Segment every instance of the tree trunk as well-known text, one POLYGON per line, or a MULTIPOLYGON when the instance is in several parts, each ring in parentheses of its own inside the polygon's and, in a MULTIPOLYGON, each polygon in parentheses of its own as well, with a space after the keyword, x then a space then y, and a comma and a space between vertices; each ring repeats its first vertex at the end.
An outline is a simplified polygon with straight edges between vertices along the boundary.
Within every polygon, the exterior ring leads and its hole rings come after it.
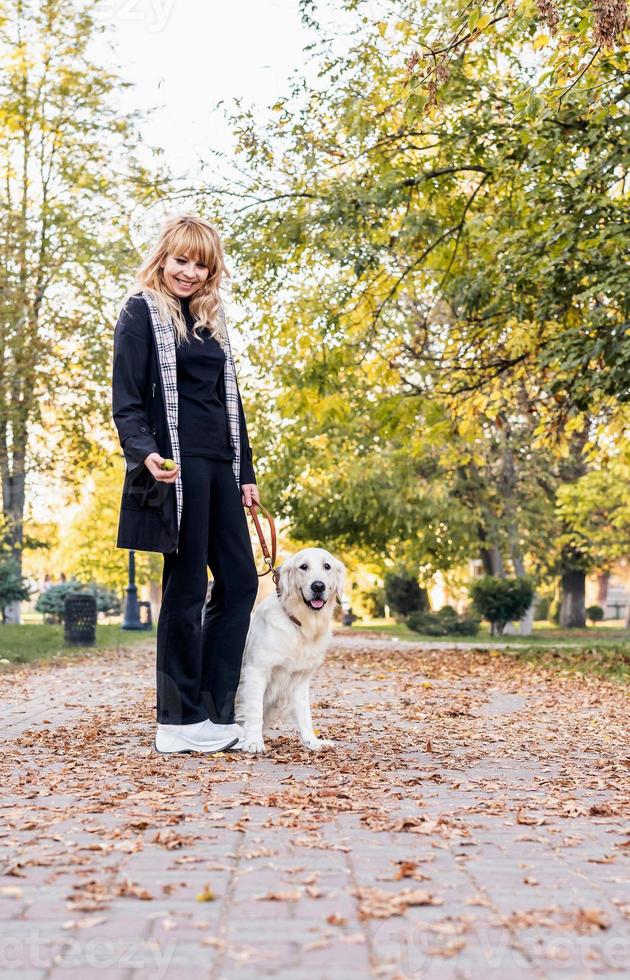
MULTIPOLYGON (((561 589, 560 626, 564 628, 584 628, 586 624, 585 613, 585 582, 589 559, 588 550, 584 552, 577 544, 569 543, 562 548, 560 565, 561 577, 560 581, 561 589)), ((570 453, 559 469, 562 482, 574 484, 588 471, 583 448, 588 438, 588 425, 582 431, 573 433, 570 443, 570 453)), ((572 527, 561 526, 561 533, 572 532, 572 527)))
POLYGON ((561 580, 562 598, 560 612, 560 627, 565 628, 585 628, 585 572, 581 570, 571 570, 563 573, 561 580))
POLYGON ((11 602, 6 606, 4 607, 3 614, 3 623, 20 624, 21 620, 21 600, 16 600, 11 602))
MULTIPOLYGON (((10 546, 10 556, 15 562, 20 575, 22 571, 23 543, 23 529, 25 502, 25 454, 23 446, 19 444, 12 453, 12 473, 9 472, 7 454, 3 447, 1 464, 2 478, 3 512, 9 523, 8 528, 7 541, 10 546)), ((17 600, 6 605, 3 622, 21 623, 21 601, 17 600)), ((25 430, 22 425, 14 425, 14 433, 19 439, 20 443, 24 442, 25 430)))
POLYGON ((492 537, 487 528, 492 526, 492 520, 486 520, 485 523, 478 522, 477 530, 480 546, 479 555, 483 565, 485 574, 501 578, 505 576, 503 562, 501 554, 497 546, 492 543, 492 537))
POLYGON ((597 580, 597 604, 604 608, 606 604, 608 590, 608 586, 610 577, 610 572, 599 573, 597 580))
POLYGON ((534 616, 534 602, 536 595, 534 592, 532 602, 521 621, 519 629, 520 635, 525 635, 529 636, 533 632, 534 616))
POLYGON ((486 547, 482 546, 480 549, 480 556, 486 574, 501 578, 505 577, 504 567, 501 555, 498 549, 494 546, 486 547))
MULTIPOLYGON (((536 597, 535 591, 532 595, 532 601, 526 613, 520 621, 518 632, 522 635, 531 635, 533 630, 534 616, 534 609, 536 597)), ((520 578, 525 577, 525 569, 520 552, 513 548, 513 562, 516 575, 520 578)))

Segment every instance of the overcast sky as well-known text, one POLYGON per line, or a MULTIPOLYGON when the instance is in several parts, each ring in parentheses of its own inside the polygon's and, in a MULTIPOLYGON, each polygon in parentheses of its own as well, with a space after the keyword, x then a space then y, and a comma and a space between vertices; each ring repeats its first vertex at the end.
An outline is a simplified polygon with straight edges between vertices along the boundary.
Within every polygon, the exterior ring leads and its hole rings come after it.
MULTIPOLYGON (((122 109, 153 110, 139 125, 144 143, 164 149, 163 160, 174 177, 190 186, 200 159, 212 169, 203 173, 207 181, 213 173, 229 179, 229 161, 234 143, 225 112, 234 99, 242 99, 244 106, 258 107, 261 111, 289 92, 291 74, 297 70, 314 79, 317 64, 303 53, 304 46, 314 41, 314 33, 301 26, 296 0, 102 0, 99 10, 109 29, 105 35, 114 47, 113 55, 105 41, 98 44, 96 57, 113 66, 124 80, 131 83, 124 96, 122 109), (224 162, 212 154, 217 150, 228 154, 224 162)), ((187 203, 176 198, 143 210, 136 207, 130 216, 132 239, 141 252, 156 235, 165 213, 186 209, 187 203)), ((145 161, 150 167, 153 161, 148 154, 145 161)))
POLYGON ((135 86, 127 95, 128 105, 144 109, 160 105, 142 128, 145 141, 164 147, 167 162, 177 174, 185 175, 192 162, 209 147, 228 151, 233 143, 221 109, 212 110, 218 101, 242 97, 247 104, 269 105, 288 90, 287 81, 292 70, 303 66, 303 46, 311 39, 300 25, 297 0, 104 0, 102 10, 113 30, 121 74, 135 86))
MULTIPOLYGON (((200 157, 208 160, 208 148, 229 152, 234 143, 222 109, 214 108, 219 101, 243 98, 244 104, 264 108, 288 93, 290 74, 297 69, 313 79, 316 70, 302 50, 315 39, 313 34, 303 28, 298 15, 298 0, 110 0, 102 0, 99 12, 110 29, 106 35, 115 44, 114 56, 105 41, 97 45, 96 57, 117 70, 122 78, 133 85, 125 92, 123 109, 154 109, 150 117, 140 125, 144 142, 164 148, 164 159, 174 176, 186 179, 200 157)), ((54 493, 47 492, 38 478, 31 474, 29 500, 38 518, 46 521, 56 510, 54 493)), ((231 333, 236 353, 243 346, 236 330, 231 333)), ((335 12, 335 24, 340 26, 342 17, 335 12)))

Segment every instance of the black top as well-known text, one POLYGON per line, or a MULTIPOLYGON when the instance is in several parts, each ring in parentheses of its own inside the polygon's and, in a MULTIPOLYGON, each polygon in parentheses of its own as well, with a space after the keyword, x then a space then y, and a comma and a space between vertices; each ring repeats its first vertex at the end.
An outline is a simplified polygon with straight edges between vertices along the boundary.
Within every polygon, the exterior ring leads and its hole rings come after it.
MULTIPOLYGON (((128 299, 119 316, 114 337, 114 356, 117 384, 113 385, 113 411, 117 426, 126 417, 125 435, 121 437, 121 444, 128 458, 141 461, 152 452, 160 452, 143 407, 148 358, 153 347, 152 337, 153 331, 148 307, 140 292, 128 299), (118 404, 122 396, 124 405, 118 404)), ((199 392, 189 391, 188 382, 181 378, 186 390, 183 398, 179 387, 180 359, 189 362, 195 354, 204 352, 200 364, 214 364, 217 377, 209 402, 202 398, 202 404, 193 406, 193 411, 210 408, 213 412, 212 418, 221 437, 218 444, 204 441, 199 447, 202 455, 212 454, 212 458, 234 459, 234 451, 229 440, 229 430, 225 408, 223 367, 218 371, 219 353, 224 362, 225 356, 218 343, 204 330, 199 330, 205 344, 193 338, 176 348, 176 362, 178 381, 178 432, 181 444, 183 432, 187 454, 192 453, 190 435, 199 443, 199 434, 214 431, 208 428, 206 415, 201 428, 182 420, 182 406, 184 406, 184 419, 188 419, 188 409, 199 396, 199 392), (226 448, 225 437, 229 448, 224 457, 214 455, 219 444, 223 452, 226 448), (215 357, 206 356, 212 349, 214 344, 215 357), (218 412, 216 398, 224 415, 218 412)), ((240 391, 237 384, 240 431, 240 469, 239 484, 255 484, 256 480, 247 428, 240 391)), ((188 310, 186 321, 190 328, 193 320, 188 310)), ((190 374, 190 368, 184 367, 182 373, 190 374)))
POLYGON ((181 456, 202 456, 215 459, 234 460, 235 454, 230 439, 225 403, 224 363, 225 355, 218 341, 204 329, 197 330, 202 340, 197 340, 192 333, 194 318, 190 311, 188 298, 181 298, 180 303, 188 329, 188 339, 176 347, 177 384, 178 392, 178 431, 181 456))

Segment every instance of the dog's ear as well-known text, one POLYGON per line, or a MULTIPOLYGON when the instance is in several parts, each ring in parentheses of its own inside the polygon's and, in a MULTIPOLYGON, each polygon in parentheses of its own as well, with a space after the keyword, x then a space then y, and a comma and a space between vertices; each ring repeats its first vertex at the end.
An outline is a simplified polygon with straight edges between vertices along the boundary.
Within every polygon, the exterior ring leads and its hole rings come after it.
POLYGON ((340 603, 342 602, 343 593, 345 585, 346 573, 346 569, 343 563, 338 559, 334 559, 335 565, 335 589, 337 601, 340 603))
POLYGON ((286 599, 294 592, 295 588, 296 569, 290 558, 288 559, 278 568, 279 575, 278 584, 281 598, 286 599))

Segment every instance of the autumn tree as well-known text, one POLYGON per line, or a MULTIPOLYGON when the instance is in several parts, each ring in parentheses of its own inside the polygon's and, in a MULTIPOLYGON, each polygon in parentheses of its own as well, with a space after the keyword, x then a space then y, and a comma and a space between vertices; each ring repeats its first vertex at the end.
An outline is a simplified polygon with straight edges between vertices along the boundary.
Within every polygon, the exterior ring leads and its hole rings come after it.
MULTIPOLYGON (((623 242, 627 163, 627 91, 616 29, 600 45, 593 13, 576 26, 573 6, 566 25, 552 31, 541 8, 527 4, 474 8, 458 4, 400 3, 390 18, 370 19, 372 5, 351 1, 345 7, 357 15, 348 46, 338 55, 327 34, 319 50, 320 72, 315 85, 296 77, 293 88, 262 120, 241 109, 232 116, 241 170, 227 187, 208 191, 214 206, 222 205, 242 271, 240 297, 246 303, 251 358, 279 388, 277 425, 265 425, 272 503, 292 517, 297 536, 327 532, 330 540, 371 542, 376 550, 400 549, 405 538, 427 566, 437 568, 476 552, 500 573, 508 561, 517 574, 560 538, 555 496, 569 469, 559 464, 577 441, 592 443, 626 396, 627 286, 623 242), (583 71, 583 58, 593 45, 598 51, 583 71), (438 41, 445 32, 451 39, 441 52, 438 41)), ((324 5, 304 4, 309 17, 324 5)))
POLYGON ((107 305, 134 258, 128 236, 125 202, 153 199, 158 179, 136 160, 136 117, 122 114, 115 101, 124 86, 118 76, 97 62, 92 49, 104 26, 96 18, 98 3, 75 0, 24 0, 3 4, 0 21, 0 431, 0 469, 4 513, 12 523, 12 548, 19 566, 22 554, 25 483, 29 470, 60 474, 66 485, 78 485, 102 452, 93 436, 94 423, 109 424, 108 372, 111 328, 107 305))
MULTIPOLYGON (((94 582, 121 595, 127 583, 128 569, 128 550, 115 548, 122 485, 120 460, 117 456, 101 461, 100 465, 86 481, 73 518, 51 552, 51 561, 55 567, 83 583, 94 582)), ((161 581, 162 557, 159 553, 139 552, 135 555, 137 583, 161 581)))

